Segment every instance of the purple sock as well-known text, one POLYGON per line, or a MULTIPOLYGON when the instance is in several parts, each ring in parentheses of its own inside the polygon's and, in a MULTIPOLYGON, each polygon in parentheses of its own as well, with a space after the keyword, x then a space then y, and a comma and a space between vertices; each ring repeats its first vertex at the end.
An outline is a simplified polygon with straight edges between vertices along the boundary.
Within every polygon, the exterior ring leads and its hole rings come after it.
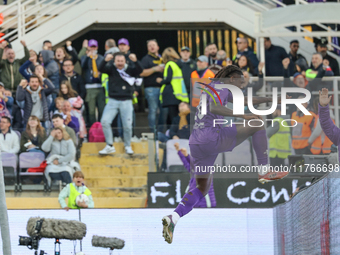
POLYGON ((175 211, 181 217, 182 217, 190 212, 198 201, 202 198, 203 198, 203 194, 202 193, 198 188, 194 188, 184 195, 181 201, 178 205, 175 211))
POLYGON ((257 157, 258 165, 267 165, 268 163, 268 155, 267 151, 268 149, 266 131, 264 130, 260 130, 253 134, 252 139, 252 145, 255 151, 257 157))

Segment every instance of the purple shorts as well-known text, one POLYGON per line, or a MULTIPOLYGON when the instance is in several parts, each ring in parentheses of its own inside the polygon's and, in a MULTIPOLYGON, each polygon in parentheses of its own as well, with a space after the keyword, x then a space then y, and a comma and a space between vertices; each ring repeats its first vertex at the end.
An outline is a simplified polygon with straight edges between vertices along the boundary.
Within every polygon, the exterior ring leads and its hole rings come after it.
POLYGON ((193 168, 194 173, 198 175, 202 175, 206 174, 210 172, 210 167, 214 165, 216 159, 219 153, 231 151, 236 147, 236 136, 237 134, 236 125, 231 126, 223 128, 219 130, 218 140, 214 141, 211 141, 207 143, 203 144, 191 144, 189 141, 191 160, 192 160, 191 164, 193 168))

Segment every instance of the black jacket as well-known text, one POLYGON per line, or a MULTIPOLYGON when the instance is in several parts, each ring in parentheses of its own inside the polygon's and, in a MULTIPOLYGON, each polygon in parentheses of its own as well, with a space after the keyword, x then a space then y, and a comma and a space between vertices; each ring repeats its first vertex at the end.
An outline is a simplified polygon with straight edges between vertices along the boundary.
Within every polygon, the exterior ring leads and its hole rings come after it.
POLYGON ((265 50, 265 61, 266 75, 269 76, 282 76, 283 72, 283 69, 282 60, 288 57, 288 55, 285 50, 285 49, 279 46, 274 45, 270 45, 272 46, 267 50, 265 50))
POLYGON ((189 139, 190 135, 190 112, 186 117, 188 124, 187 126, 183 126, 181 130, 179 130, 179 128, 180 116, 176 116, 172 121, 172 124, 170 128, 170 137, 177 136, 181 139, 189 139))
POLYGON ((326 55, 323 59, 327 59, 329 61, 329 65, 331 68, 334 74, 334 76, 339 76, 340 74, 338 61, 334 58, 327 54, 326 55))
MULTIPOLYGON (((150 54, 148 54, 142 58, 141 63, 144 69, 150 69, 150 68, 158 66, 160 64, 162 64, 162 62, 159 56, 156 56, 149 53, 150 54)), ((149 76, 143 78, 144 82, 144 88, 151 87, 156 87, 160 88, 161 86, 161 84, 157 83, 156 80, 158 78, 163 78, 163 73, 159 72, 155 72, 149 76)))
POLYGON ((74 72, 74 74, 70 77, 68 77, 64 74, 63 73, 60 77, 60 82, 67 80, 68 81, 71 83, 72 87, 78 94, 82 99, 85 99, 86 95, 86 90, 84 81, 82 77, 78 73, 74 72))
POLYGON ((23 128, 23 121, 20 107, 18 105, 14 104, 12 107, 12 114, 13 120, 12 118, 12 123, 11 128, 12 126, 13 130, 19 131, 21 132, 23 128))
MULTIPOLYGON (((100 72, 105 73, 109 75, 108 87, 109 97, 118 100, 128 100, 133 98, 133 94, 135 90, 135 85, 131 85, 121 77, 116 68, 114 64, 113 60, 106 62, 105 60, 100 63, 98 69, 100 72)), ((134 63, 135 68, 131 68, 129 65, 125 72, 132 77, 137 77, 144 71, 139 61, 134 63)))
POLYGON ((187 92, 190 97, 191 85, 190 81, 191 77, 191 73, 197 69, 197 67, 196 63, 193 59, 189 59, 189 61, 188 62, 184 62, 181 60, 180 60, 176 63, 179 65, 182 70, 183 77, 184 81, 187 91, 187 92))

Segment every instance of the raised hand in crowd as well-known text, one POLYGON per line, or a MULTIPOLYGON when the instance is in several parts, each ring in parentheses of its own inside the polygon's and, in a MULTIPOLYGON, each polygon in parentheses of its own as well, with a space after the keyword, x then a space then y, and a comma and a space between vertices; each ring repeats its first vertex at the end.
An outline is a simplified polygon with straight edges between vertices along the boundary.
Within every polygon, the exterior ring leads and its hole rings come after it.
POLYGON ((30 51, 30 56, 29 61, 33 63, 35 66, 37 63, 37 56, 34 50, 30 50, 29 53, 30 51))
POLYGON ((322 107, 323 105, 323 107, 328 105, 332 97, 333 96, 329 96, 328 98, 328 89, 324 88, 323 87, 322 91, 319 91, 319 102, 322 107))
POLYGON ((0 45, 1 50, 2 49, 6 49, 5 48, 8 44, 8 42, 7 41, 3 41, 0 45))
POLYGON ((286 69, 287 69, 290 63, 290 59, 288 58, 286 58, 282 60, 282 64, 285 70, 286 69))
POLYGON ((226 66, 229 66, 233 64, 232 61, 233 60, 227 60, 226 62, 226 66))
POLYGON ((21 40, 20 42, 25 48, 27 46, 25 41, 23 40, 21 40))
POLYGON ((65 120, 65 124, 68 125, 72 120, 70 113, 67 113, 67 116, 65 120))
POLYGON ((259 74, 262 74, 263 70, 263 68, 265 64, 264 62, 259 62, 258 69, 259 74))
POLYGON ((329 60, 325 59, 323 59, 323 64, 324 68, 327 68, 328 67, 330 63, 329 64, 329 60))
POLYGON ((135 54, 132 53, 129 55, 129 59, 134 62, 137 62, 137 58, 135 54))
POLYGON ((82 46, 83 48, 87 48, 88 46, 88 41, 86 38, 83 42, 82 46))
POLYGON ((56 135, 56 130, 54 129, 53 129, 50 134, 54 139, 56 135))
POLYGON ((107 62, 113 59, 114 58, 112 54, 107 54, 105 57, 105 61, 107 62))
POLYGON ((19 85, 20 86, 24 89, 28 86, 28 81, 26 79, 22 79, 19 85))

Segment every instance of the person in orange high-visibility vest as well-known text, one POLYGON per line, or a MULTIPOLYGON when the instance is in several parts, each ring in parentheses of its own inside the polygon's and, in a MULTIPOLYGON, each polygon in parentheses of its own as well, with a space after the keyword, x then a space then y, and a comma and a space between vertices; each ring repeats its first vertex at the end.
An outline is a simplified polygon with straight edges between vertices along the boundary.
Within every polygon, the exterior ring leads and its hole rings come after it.
MULTIPOLYGON (((297 111, 293 112, 291 117, 292 121, 291 120, 292 129, 292 146, 294 149, 296 154, 311 154, 310 147, 308 143, 308 140, 312 133, 312 128, 314 127, 315 115, 313 112, 309 111, 310 115, 306 115, 298 109, 297 111)), ((302 104, 307 110, 308 104, 308 103, 304 103, 302 104)), ((303 97, 298 97, 301 98, 303 97)))
MULTIPOLYGON (((330 140, 325 134, 322 129, 319 121, 318 108, 319 101, 319 97, 316 97, 313 102, 313 108, 316 115, 314 123, 314 129, 309 139, 308 140, 309 146, 310 144, 312 154, 316 155, 325 154, 329 154, 331 151, 331 147, 333 143, 330 140)), ((335 124, 333 112, 331 110, 330 112, 330 116, 334 124, 335 124)))
POLYGON ((197 70, 193 71, 191 74, 192 94, 191 106, 193 107, 197 107, 199 103, 200 99, 201 91, 199 88, 204 87, 196 82, 210 83, 208 79, 209 78, 214 78, 215 74, 209 69, 208 68, 208 59, 206 56, 202 55, 198 57, 197 62, 197 70))

